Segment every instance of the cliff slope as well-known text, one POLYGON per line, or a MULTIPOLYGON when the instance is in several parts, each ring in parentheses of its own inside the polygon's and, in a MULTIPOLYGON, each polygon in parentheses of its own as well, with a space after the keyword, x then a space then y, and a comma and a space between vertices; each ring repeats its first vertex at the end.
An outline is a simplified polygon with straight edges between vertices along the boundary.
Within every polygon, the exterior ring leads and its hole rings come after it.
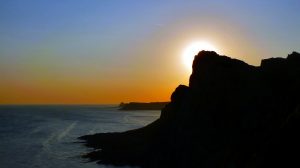
POLYGON ((105 164, 124 165, 135 165, 143 167, 259 167, 267 167, 278 166, 283 167, 300 166, 298 161, 299 155, 300 147, 298 135, 300 124, 300 53, 293 52, 286 58, 274 58, 262 60, 261 66, 257 67, 249 65, 239 60, 219 55, 212 51, 201 51, 195 58, 193 64, 193 71, 190 77, 189 86, 179 85, 171 96, 171 102, 165 106, 159 119, 143 128, 120 133, 103 133, 92 135, 88 135, 80 137, 88 147, 92 147, 96 150, 83 156, 97 162, 105 164))

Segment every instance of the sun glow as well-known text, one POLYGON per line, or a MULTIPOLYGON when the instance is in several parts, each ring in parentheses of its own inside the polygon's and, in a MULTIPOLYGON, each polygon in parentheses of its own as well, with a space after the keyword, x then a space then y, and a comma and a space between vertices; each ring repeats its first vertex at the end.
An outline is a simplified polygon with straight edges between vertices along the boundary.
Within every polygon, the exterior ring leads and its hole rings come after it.
POLYGON ((182 60, 184 65, 191 71, 192 69, 192 65, 194 58, 194 56, 198 54, 198 52, 203 51, 201 50, 212 51, 218 52, 217 48, 210 43, 205 41, 197 41, 199 42, 194 42, 188 45, 184 50, 182 56, 182 60))

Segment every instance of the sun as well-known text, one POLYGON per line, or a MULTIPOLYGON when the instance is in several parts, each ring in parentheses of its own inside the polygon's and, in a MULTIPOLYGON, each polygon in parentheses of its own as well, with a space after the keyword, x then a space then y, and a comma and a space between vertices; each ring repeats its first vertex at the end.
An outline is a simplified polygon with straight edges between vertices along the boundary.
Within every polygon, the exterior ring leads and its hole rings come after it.
POLYGON ((194 58, 194 56, 198 54, 198 52, 203 51, 201 50, 212 51, 218 52, 217 48, 213 45, 210 43, 206 41, 198 41, 190 44, 185 48, 182 55, 182 59, 183 63, 186 67, 187 68, 191 71, 192 69, 192 65, 194 58))

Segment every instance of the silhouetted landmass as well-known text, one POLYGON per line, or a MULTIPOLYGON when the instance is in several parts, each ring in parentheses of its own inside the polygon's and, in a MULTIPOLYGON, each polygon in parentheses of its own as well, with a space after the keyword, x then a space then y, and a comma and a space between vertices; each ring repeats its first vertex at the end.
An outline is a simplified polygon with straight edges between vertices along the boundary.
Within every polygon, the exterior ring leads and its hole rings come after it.
POLYGON ((128 103, 122 103, 119 105, 120 109, 118 110, 161 110, 170 102, 153 102, 147 103, 135 102, 132 102, 128 103))
POLYGON ((171 96, 171 102, 165 106, 159 119, 143 128, 120 133, 102 133, 80 137, 84 142, 86 146, 94 148, 96 150, 83 156, 93 161, 97 161, 102 164, 125 165, 134 165, 151 168, 158 167, 199 167, 210 168, 237 167, 241 168, 252 167, 300 167, 299 157, 300 147, 299 129, 300 125, 300 53, 293 52, 286 58, 274 58, 262 60, 261 65, 257 67, 246 64, 242 61, 219 55, 215 52, 201 51, 195 58, 193 64, 193 71, 190 77, 189 86, 179 85, 171 96))

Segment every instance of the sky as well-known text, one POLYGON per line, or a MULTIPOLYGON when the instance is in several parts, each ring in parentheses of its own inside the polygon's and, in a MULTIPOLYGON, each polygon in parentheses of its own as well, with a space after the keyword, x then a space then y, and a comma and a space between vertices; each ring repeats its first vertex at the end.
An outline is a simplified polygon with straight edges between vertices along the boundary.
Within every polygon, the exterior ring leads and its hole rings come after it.
POLYGON ((0 0, 0 104, 113 104, 122 102, 139 101, 147 102, 154 101, 168 101, 172 92, 180 84, 188 85, 188 80, 191 73, 182 61, 182 53, 187 46, 196 41, 205 41, 213 44, 220 54, 239 59, 256 66, 260 65, 261 59, 272 57, 285 57, 293 51, 300 51, 300 0, 274 0, 270 1, 252 0, 214 0, 163 0, 84 0, 0 0))

